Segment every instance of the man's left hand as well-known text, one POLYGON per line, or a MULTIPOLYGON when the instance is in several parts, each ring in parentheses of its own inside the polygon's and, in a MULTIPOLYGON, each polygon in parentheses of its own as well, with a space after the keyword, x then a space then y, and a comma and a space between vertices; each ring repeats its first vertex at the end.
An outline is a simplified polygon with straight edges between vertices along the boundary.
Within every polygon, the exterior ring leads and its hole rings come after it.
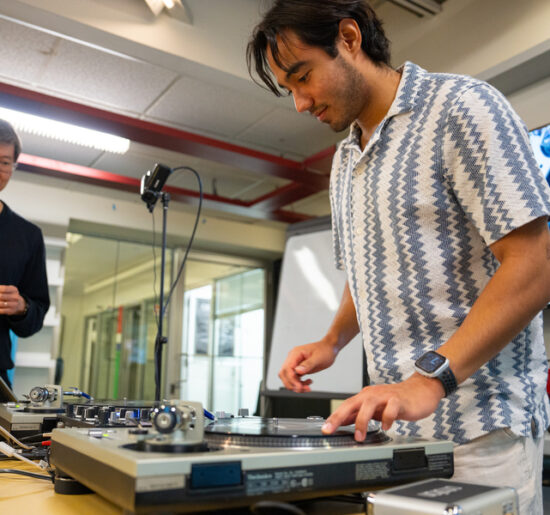
POLYGON ((0 285, 0 315, 16 316, 24 314, 26 309, 26 300, 20 295, 17 287, 12 285, 0 285))
POLYGON ((340 426, 355 423, 355 441, 364 441, 367 432, 369 421, 373 419, 382 422, 382 430, 388 430, 395 420, 417 421, 428 416, 434 412, 444 395, 444 390, 441 382, 437 379, 428 378, 416 373, 401 383, 382 385, 368 386, 364 388, 357 394, 345 400, 342 404, 327 420, 323 427, 323 433, 328 434, 333 433, 340 426))

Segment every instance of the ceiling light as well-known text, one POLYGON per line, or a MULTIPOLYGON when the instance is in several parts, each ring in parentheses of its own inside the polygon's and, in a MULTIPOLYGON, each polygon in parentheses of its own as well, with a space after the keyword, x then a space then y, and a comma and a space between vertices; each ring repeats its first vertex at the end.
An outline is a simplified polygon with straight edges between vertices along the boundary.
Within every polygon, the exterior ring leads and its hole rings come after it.
POLYGON ((157 17, 163 9, 164 8, 164 4, 163 0, 145 0, 146 3, 149 8, 153 13, 157 17))
POLYGON ((192 24, 192 20, 190 11, 184 4, 184 0, 144 0, 154 16, 159 16, 163 11, 171 17, 187 24, 192 24))
POLYGON ((69 143, 97 149, 104 151, 123 154, 128 151, 130 143, 128 139, 102 132, 50 119, 45 118, 0 107, 0 118, 9 122, 17 129, 22 132, 50 138, 69 143))

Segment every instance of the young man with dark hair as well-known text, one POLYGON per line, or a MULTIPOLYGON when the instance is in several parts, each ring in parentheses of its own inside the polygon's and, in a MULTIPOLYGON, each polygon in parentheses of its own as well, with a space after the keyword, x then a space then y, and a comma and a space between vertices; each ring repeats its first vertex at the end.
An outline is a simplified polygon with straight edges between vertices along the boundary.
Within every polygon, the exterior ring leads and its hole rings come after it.
POLYGON ((278 374, 286 387, 297 392, 309 391, 312 380, 303 377, 331 366, 339 352, 360 330, 366 354, 371 385, 346 401, 326 420, 324 431, 331 434, 339 425, 355 423, 357 440, 364 440, 369 420, 379 420, 389 433, 455 441, 455 479, 516 487, 520 498, 521 513, 542 514, 541 480, 543 435, 550 422, 550 407, 545 390, 547 367, 540 312, 550 300, 550 235, 547 223, 550 212, 550 191, 535 162, 524 125, 501 94, 487 84, 466 76, 429 73, 409 61, 397 70, 390 67, 388 43, 374 12, 364 0, 277 0, 254 31, 247 50, 248 65, 273 92, 280 94, 278 87, 292 94, 298 112, 309 112, 336 131, 351 129, 334 156, 330 192, 336 265, 346 271, 347 281, 339 310, 322 340, 293 348, 278 374))
MULTIPOLYGON (((45 261, 45 250, 41 229, 13 212, 4 201, 0 201, 0 376, 11 387, 6 371, 14 367, 11 355, 10 329, 19 337, 28 337, 40 330, 50 303, 45 261)), ((21 144, 19 138, 9 123, 0 119, 0 193, 6 187, 15 169, 17 160, 21 151, 21 144)))

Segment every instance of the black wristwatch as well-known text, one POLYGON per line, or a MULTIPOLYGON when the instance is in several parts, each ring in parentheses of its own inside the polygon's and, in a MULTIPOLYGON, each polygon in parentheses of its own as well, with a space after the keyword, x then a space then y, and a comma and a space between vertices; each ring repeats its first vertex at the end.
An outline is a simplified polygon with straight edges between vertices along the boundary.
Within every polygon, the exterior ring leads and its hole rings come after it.
POLYGON ((428 351, 418 358, 415 363, 415 368, 418 373, 427 377, 436 378, 441 381, 445 392, 445 398, 455 391, 458 387, 456 379, 449 365, 449 360, 444 356, 434 351, 428 351))

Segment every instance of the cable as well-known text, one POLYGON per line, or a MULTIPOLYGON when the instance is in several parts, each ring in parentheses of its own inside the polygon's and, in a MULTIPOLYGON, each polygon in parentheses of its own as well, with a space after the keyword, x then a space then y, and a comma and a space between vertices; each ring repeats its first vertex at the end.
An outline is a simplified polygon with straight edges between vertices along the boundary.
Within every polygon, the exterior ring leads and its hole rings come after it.
POLYGON ((44 433, 31 435, 29 436, 21 437, 18 439, 22 442, 39 443, 41 443, 42 439, 45 438, 51 437, 52 433, 50 431, 49 433, 44 433), (36 442, 33 441, 36 440, 36 442))
POLYGON ((38 468, 43 471, 46 465, 43 461, 38 464, 27 458, 18 454, 16 450, 4 442, 0 442, 0 452, 4 454, 9 457, 12 457, 24 462, 32 465, 38 468))
POLYGON ((26 476, 38 479, 42 479, 50 481, 52 480, 52 477, 21 470, 13 469, 0 469, 0 473, 14 474, 26 476))
POLYGON ((155 220, 154 216, 154 212, 152 212, 152 225, 153 239, 152 243, 153 263, 153 286, 154 302, 153 311, 158 332, 159 324, 159 320, 157 312, 155 308, 157 296, 156 287, 157 274, 156 271, 156 246, 155 248, 156 241, 155 220))
POLYGON ((82 397, 86 398, 88 400, 93 401, 94 399, 92 396, 80 390, 76 387, 69 387, 69 389, 68 390, 63 392, 63 395, 67 396, 82 397))
POLYGON ((168 306, 177 283, 182 273, 190 250, 192 246, 200 217, 202 207, 203 195, 203 187, 201 179, 198 173, 193 168, 186 166, 181 166, 173 169, 173 171, 184 170, 190 171, 196 176, 199 187, 199 203, 192 233, 189 241, 181 264, 175 279, 170 289, 167 299, 163 308, 161 306, 161 314, 165 312, 168 306))
MULTIPOLYGON (((15 437, 9 432, 4 428, 0 425, 0 433, 2 433, 7 439, 12 441, 24 449, 28 450, 32 450, 33 447, 27 445, 23 443, 15 437)), ((0 442, 0 444, 2 443, 4 442, 0 442)))

